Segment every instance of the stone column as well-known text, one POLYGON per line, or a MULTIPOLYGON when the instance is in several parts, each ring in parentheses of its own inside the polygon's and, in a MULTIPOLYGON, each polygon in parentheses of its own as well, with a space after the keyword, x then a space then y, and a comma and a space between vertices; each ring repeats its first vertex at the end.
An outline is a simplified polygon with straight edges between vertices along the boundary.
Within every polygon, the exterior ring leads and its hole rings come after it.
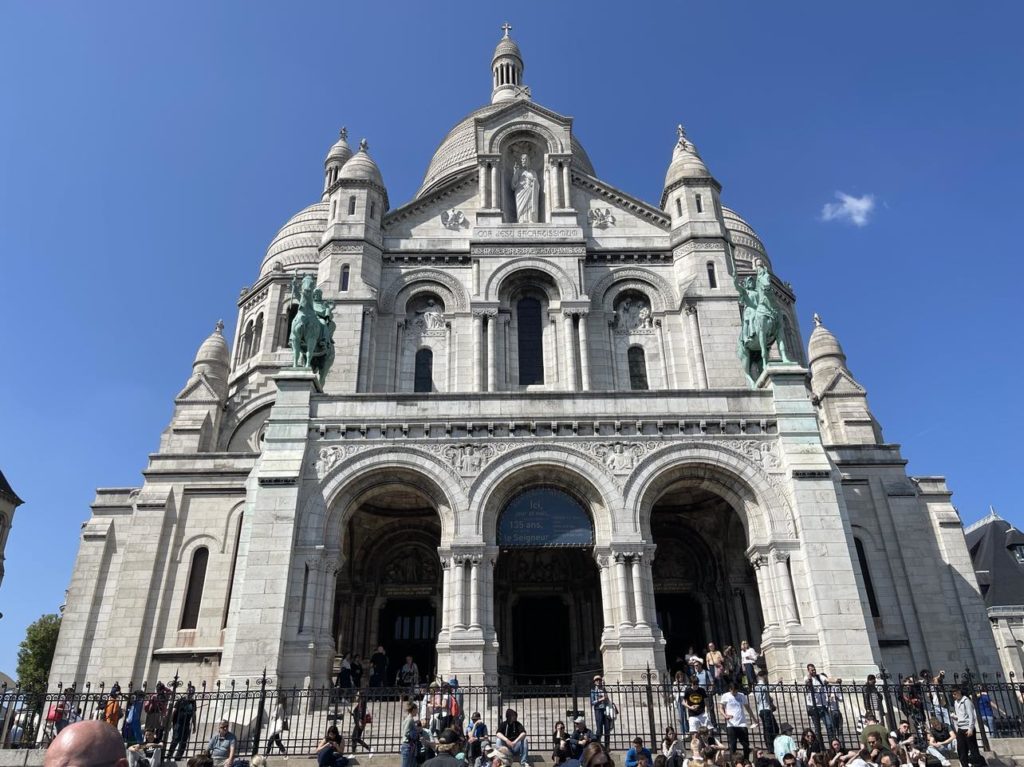
POLYGON ((494 610, 494 579, 493 574, 496 561, 496 553, 485 553, 482 565, 483 581, 481 587, 483 594, 483 617, 482 621, 485 639, 492 639, 495 635, 494 610))
POLYGON ((563 186, 562 205, 563 208, 571 208, 571 185, 569 161, 565 160, 562 167, 562 188, 563 186))
POLYGON ((498 163, 496 162, 491 165, 491 186, 490 190, 491 194, 490 209, 499 209, 501 206, 501 193, 499 181, 498 163))
POLYGON ((577 376, 575 330, 574 331, 573 314, 570 310, 563 310, 563 331, 565 338, 566 370, 566 391, 577 391, 577 376))
POLYGON ((626 568, 627 554, 621 553, 614 553, 615 569, 616 571, 615 576, 618 600, 617 599, 618 620, 620 628, 625 628, 631 625, 629 610, 629 601, 627 591, 627 577, 626 568))
POLYGON ((483 313, 480 311, 473 311, 473 344, 472 348, 473 370, 473 379, 474 391, 483 391, 481 349, 483 334, 483 313))
POLYGON ((789 558, 785 551, 774 550, 770 553, 774 574, 774 579, 781 609, 782 619, 786 624, 794 625, 799 623, 793 592, 792 581, 789 569, 787 565, 789 558))
POLYGON ((357 378, 357 391, 363 392, 371 390, 372 385, 372 379, 370 368, 372 364, 371 343, 373 335, 373 327, 376 310, 372 307, 364 307, 362 314, 362 325, 360 337, 360 351, 359 368, 357 378))
POLYGON ((697 387, 701 389, 707 389, 709 385, 702 344, 699 323, 697 315, 697 307, 692 304, 688 304, 685 309, 690 338, 691 346, 693 352, 694 380, 697 387))
POLYGON ((485 163, 481 163, 478 167, 479 202, 482 209, 489 207, 487 204, 488 198, 486 186, 487 186, 488 175, 487 168, 485 163))
POLYGON ((406 320, 402 319, 397 323, 395 357, 394 380, 393 382, 394 386, 393 391, 400 392, 401 388, 402 361, 406 326, 406 320))
POLYGON ((612 602, 613 598, 609 557, 604 555, 598 555, 596 559, 599 569, 603 622, 603 631, 611 630, 614 626, 614 621, 613 606, 612 602))
POLYGON ((632 555, 632 580, 635 616, 635 626, 642 628, 649 628, 645 607, 644 583, 642 556, 639 552, 632 555))
POLYGON ((765 630, 778 626, 778 620, 776 614, 776 601, 772 589, 772 585, 768 568, 768 559, 764 554, 751 556, 750 561, 755 573, 765 624, 765 630))
POLYGON ((579 313, 579 339, 582 391, 589 391, 591 388, 588 335, 587 328, 588 312, 584 310, 579 313))
POLYGON ((470 628, 479 629, 482 623, 481 619, 479 595, 480 587, 479 581, 481 569, 481 557, 477 556, 473 556, 469 559, 470 571, 470 621, 469 619, 470 628))
POLYGON ((486 313, 487 323, 486 327, 487 341, 487 390, 492 392, 497 390, 497 381, 496 340, 497 310, 488 310, 486 313))
POLYGON ((451 628, 458 630, 462 630, 466 628, 464 612, 465 572, 465 566, 466 558, 462 555, 455 555, 453 558, 453 572, 452 576, 454 580, 453 598, 453 612, 451 628))
POLYGON ((448 632, 451 624, 451 609, 450 604, 452 584, 451 579, 451 559, 443 555, 440 559, 443 577, 442 581, 441 608, 441 624, 440 633, 444 634, 448 632))

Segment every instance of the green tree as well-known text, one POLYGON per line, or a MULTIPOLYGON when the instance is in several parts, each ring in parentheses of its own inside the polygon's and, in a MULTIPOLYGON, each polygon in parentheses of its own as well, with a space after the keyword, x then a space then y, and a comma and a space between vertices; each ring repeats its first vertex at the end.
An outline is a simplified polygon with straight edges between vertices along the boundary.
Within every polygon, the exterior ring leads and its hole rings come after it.
POLYGON ((45 691, 62 619, 58 614, 45 614, 27 627, 25 639, 20 643, 17 659, 17 678, 24 690, 35 691, 45 691))

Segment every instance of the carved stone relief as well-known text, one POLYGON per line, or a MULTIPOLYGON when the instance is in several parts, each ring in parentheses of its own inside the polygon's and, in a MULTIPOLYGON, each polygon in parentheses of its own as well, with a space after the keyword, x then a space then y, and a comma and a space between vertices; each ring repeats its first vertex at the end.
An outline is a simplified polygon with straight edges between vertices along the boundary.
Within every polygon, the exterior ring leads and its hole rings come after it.
POLYGON ((603 229, 615 225, 616 220, 611 208, 595 208, 588 211, 588 219, 592 226, 596 228, 603 229))
POLYGON ((650 304, 646 298, 633 295, 624 297, 615 309, 615 316, 613 322, 615 332, 620 334, 635 333, 654 333, 654 326, 650 304))

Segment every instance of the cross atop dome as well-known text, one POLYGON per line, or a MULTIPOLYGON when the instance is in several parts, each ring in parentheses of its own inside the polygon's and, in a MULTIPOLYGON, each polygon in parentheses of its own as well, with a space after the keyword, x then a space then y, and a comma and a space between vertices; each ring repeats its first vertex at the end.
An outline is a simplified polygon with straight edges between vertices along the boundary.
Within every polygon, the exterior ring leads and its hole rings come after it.
POLYGON ((505 21, 501 28, 504 32, 504 36, 503 39, 510 39, 509 33, 512 29, 512 25, 505 21))

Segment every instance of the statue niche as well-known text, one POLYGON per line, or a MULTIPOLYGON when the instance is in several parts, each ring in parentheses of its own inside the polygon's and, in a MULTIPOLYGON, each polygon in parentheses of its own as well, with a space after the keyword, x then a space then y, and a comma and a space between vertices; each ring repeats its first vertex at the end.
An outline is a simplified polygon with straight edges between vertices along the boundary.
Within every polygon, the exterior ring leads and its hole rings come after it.
POLYGON ((512 144, 507 150, 504 165, 506 169, 505 178, 508 191, 503 218, 505 222, 530 224, 542 221, 543 199, 543 153, 530 142, 520 141, 512 144))

